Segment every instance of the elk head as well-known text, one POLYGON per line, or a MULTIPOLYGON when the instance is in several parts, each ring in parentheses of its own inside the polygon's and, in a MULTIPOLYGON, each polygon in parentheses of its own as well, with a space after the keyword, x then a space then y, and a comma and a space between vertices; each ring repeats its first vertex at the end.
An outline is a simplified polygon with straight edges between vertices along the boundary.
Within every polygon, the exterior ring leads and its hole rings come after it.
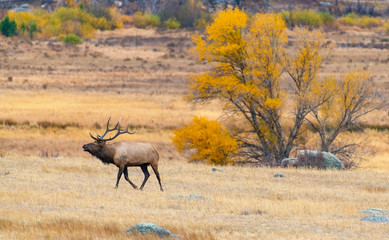
POLYGON ((109 128, 109 124, 111 117, 107 120, 107 125, 105 133, 102 135, 96 134, 97 136, 95 137, 89 132, 91 138, 95 140, 94 142, 87 144, 83 145, 83 149, 93 155, 95 155, 94 153, 98 152, 106 143, 108 141, 114 140, 117 137, 122 134, 128 133, 129 134, 133 134, 137 131, 131 132, 128 131, 129 125, 128 123, 126 130, 122 131, 120 127, 121 118, 118 122, 112 129, 109 128), (109 138, 104 138, 107 134, 108 133, 113 131, 117 131, 115 135, 113 137, 109 138))

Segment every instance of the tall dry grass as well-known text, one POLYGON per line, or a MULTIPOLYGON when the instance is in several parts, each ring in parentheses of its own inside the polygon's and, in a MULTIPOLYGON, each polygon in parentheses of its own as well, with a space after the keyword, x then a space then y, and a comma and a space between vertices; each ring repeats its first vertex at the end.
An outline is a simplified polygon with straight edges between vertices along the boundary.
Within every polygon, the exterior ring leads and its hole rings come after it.
MULTIPOLYGON (((165 192, 160 192, 155 175, 151 176, 143 191, 134 190, 123 178, 117 191, 114 187, 117 171, 117 167, 104 165, 96 158, 50 158, 8 156, 0 158, 2 166, 0 173, 0 239, 124 239, 143 239, 138 236, 127 235, 124 233, 127 228, 141 222, 152 222, 188 239, 333 239, 341 238, 350 239, 383 239, 389 237, 389 230, 384 223, 360 222, 361 218, 367 215, 358 211, 368 208, 379 208, 388 209, 389 189, 387 182, 387 174, 368 171, 325 171, 294 169, 282 169, 286 178, 275 178, 273 174, 282 171, 278 169, 228 166, 221 168, 222 172, 213 172, 210 166, 186 163, 182 160, 172 161, 162 158, 160 164, 160 171, 165 192), (188 196, 192 194, 202 195, 205 199, 186 199, 174 198, 178 195, 188 196)), ((139 184, 144 178, 139 168, 130 169, 130 179, 139 184)), ((144 239, 157 239, 147 235, 144 239)))
POLYGON ((130 123, 131 126, 138 127, 165 129, 181 126, 188 123, 192 120, 193 115, 201 114, 206 115, 213 119, 217 118, 220 114, 220 108, 215 105, 200 109, 194 109, 192 112, 191 106, 184 101, 180 97, 165 95, 155 95, 152 97, 145 95, 139 95, 88 93, 54 92, 35 91, 9 91, 0 93, 0 110, 2 113, 0 121, 12 120, 18 124, 37 125, 44 123, 51 123, 59 126, 64 125, 86 127, 91 128, 96 126, 105 128, 108 117, 112 117, 112 122, 117 121, 121 118, 123 123, 130 123))
MULTIPOLYGON (((44 156, 87 156, 81 152, 81 145, 91 140, 89 136, 89 131, 93 134, 104 132, 107 119, 112 116, 111 124, 122 119, 123 127, 129 122, 130 128, 138 131, 134 135, 122 136, 121 140, 153 142, 168 159, 178 158, 170 139, 174 129, 190 123, 195 115, 201 115, 206 116, 210 119, 225 120, 218 104, 214 103, 209 105, 193 107, 182 99, 174 95, 155 95, 151 98, 146 95, 122 94, 108 93, 104 95, 97 93, 63 92, 51 91, 10 91, 2 90, 0 97, 0 110, 2 114, 0 118, 0 154, 14 154, 44 156)), ((339 139, 346 142, 355 141, 365 147, 361 151, 365 160, 358 164, 360 167, 379 170, 389 170, 389 165, 387 159, 389 152, 389 136, 386 129, 382 131, 374 130, 364 130, 364 132, 351 132, 341 135, 339 139)), ((386 117, 385 112, 378 112, 371 116, 364 118, 364 122, 384 125, 386 117)), ((309 133, 303 143, 299 148, 315 146, 317 139, 309 133)))

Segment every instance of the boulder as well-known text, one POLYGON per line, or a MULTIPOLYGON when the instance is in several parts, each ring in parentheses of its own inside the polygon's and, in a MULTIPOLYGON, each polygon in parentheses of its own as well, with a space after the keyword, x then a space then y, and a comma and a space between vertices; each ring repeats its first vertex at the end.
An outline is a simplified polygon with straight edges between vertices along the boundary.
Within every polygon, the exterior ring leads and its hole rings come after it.
POLYGON ((297 167, 298 160, 296 159, 298 158, 286 158, 282 160, 281 163, 281 167, 288 167, 290 166, 297 167))
POLYGON ((362 219, 359 220, 361 221, 365 221, 377 223, 389 223, 389 218, 385 217, 387 216, 373 214, 368 216, 362 218, 362 219))
POLYGON ((140 223, 136 225, 127 229, 126 232, 127 233, 131 234, 135 233, 139 233, 143 235, 150 234, 154 234, 158 236, 159 237, 170 237, 177 238, 180 236, 173 234, 171 234, 170 231, 169 231, 158 226, 152 223, 140 223))
POLYGON ((197 200, 205 200, 209 202, 212 200, 208 198, 198 194, 191 194, 187 196, 179 195, 171 195, 167 197, 170 199, 180 199, 197 200))
MULTIPOLYGON (((336 156, 331 153, 327 152, 323 152, 308 150, 301 150, 299 153, 298 161, 300 165, 303 161, 304 162, 302 159, 316 159, 322 156, 323 158, 322 165, 321 167, 325 169, 335 169, 343 170, 344 166, 342 162, 336 156)), ((310 166, 308 162, 308 166, 317 167, 319 166, 317 166, 311 165, 310 166)))
POLYGON ((369 208, 367 209, 363 209, 358 212, 365 213, 375 214, 382 215, 389 214, 389 210, 387 209, 373 208, 369 208))
POLYGON ((277 173, 273 176, 276 178, 282 178, 287 177, 282 173, 277 173))

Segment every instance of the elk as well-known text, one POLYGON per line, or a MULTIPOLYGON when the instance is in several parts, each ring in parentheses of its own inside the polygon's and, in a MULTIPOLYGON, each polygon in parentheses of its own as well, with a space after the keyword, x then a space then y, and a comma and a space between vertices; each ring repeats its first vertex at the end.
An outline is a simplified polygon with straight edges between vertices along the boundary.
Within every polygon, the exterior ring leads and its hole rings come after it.
POLYGON ((121 177, 123 173, 125 178, 135 190, 137 187, 128 177, 128 172, 127 168, 136 166, 140 167, 144 174, 144 180, 139 190, 142 190, 150 175, 147 167, 150 165, 156 175, 161 191, 163 190, 158 169, 159 154, 155 148, 150 143, 134 142, 117 142, 110 144, 106 144, 107 142, 112 140, 122 134, 128 133, 129 134, 134 134, 135 132, 128 132, 129 124, 124 131, 120 129, 120 120, 111 130, 109 127, 110 118, 109 117, 107 124, 106 130, 104 134, 100 136, 99 134, 95 137, 89 132, 91 138, 96 141, 83 145, 84 151, 88 152, 99 159, 105 164, 115 164, 119 169, 117 176, 117 179, 115 187, 117 189, 121 177), (110 138, 105 138, 108 132, 116 131, 116 134, 110 138))

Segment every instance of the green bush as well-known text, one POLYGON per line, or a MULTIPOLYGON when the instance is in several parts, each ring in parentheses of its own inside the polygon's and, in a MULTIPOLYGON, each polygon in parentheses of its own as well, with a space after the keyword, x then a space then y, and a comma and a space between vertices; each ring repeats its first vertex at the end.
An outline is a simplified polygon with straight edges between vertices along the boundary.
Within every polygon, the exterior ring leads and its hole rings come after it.
POLYGON ((146 13, 136 12, 133 17, 135 26, 138 28, 157 27, 158 27, 161 25, 161 21, 159 16, 154 14, 150 14, 146 13))
POLYGON ((313 10, 310 9, 306 10, 307 9, 301 10, 297 9, 292 11, 292 19, 290 19, 290 13, 291 12, 287 11, 282 12, 283 18, 289 27, 291 27, 293 23, 296 26, 321 27, 323 25, 329 25, 334 23, 335 19, 330 13, 326 12, 317 12, 313 10))
POLYGON ((70 34, 72 33, 68 34, 64 37, 63 42, 65 42, 65 43, 74 45, 81 44, 83 42, 81 38, 78 36, 74 34, 70 34))
POLYGON ((382 24, 379 18, 372 17, 366 16, 360 16, 354 13, 350 13, 343 17, 342 17, 340 21, 345 25, 352 26, 358 26, 363 28, 367 28, 381 26, 382 24))
POLYGON ((341 20, 343 24, 352 26, 357 25, 358 17, 355 13, 350 13, 345 16, 341 18, 341 20))
POLYGON ((28 33, 31 40, 32 40, 35 32, 37 32, 38 28, 37 29, 37 24, 34 22, 28 22, 27 24, 23 23, 22 24, 20 28, 20 30, 19 30, 22 35, 26 33, 28 33))
POLYGON ((201 24, 198 24, 199 27, 204 27, 211 19, 210 13, 203 9, 202 5, 202 1, 198 0, 187 0, 184 4, 180 4, 176 1, 169 1, 163 6, 158 14, 163 22, 171 18, 176 18, 180 23, 182 27, 196 27, 196 23, 201 20, 201 24))
POLYGON ((178 29, 180 26, 181 25, 179 21, 175 18, 169 18, 168 20, 164 21, 163 26, 167 28, 168 29, 178 29))
POLYGON ((332 13, 326 12, 319 12, 320 17, 322 22, 322 24, 327 25, 331 25, 335 22, 335 18, 330 14, 332 13))
POLYGON ((26 36, 41 38, 49 38, 72 33, 83 38, 93 38, 95 34, 96 29, 104 30, 120 28, 122 25, 120 13, 113 8, 109 8, 104 11, 100 10, 105 14, 103 17, 96 17, 80 8, 68 8, 62 7, 51 13, 50 13, 41 9, 34 9, 32 13, 8 11, 8 16, 11 21, 15 21, 18 33, 21 37, 26 36), (108 21, 106 16, 109 16, 108 21))
POLYGON ((383 24, 384 29, 385 33, 389 34, 389 22, 387 22, 383 24))
POLYGON ((2 34, 7 37, 16 36, 17 26, 15 21, 10 21, 8 16, 6 17, 5 17, 3 21, 1 21, 0 25, 0 29, 2 34))

